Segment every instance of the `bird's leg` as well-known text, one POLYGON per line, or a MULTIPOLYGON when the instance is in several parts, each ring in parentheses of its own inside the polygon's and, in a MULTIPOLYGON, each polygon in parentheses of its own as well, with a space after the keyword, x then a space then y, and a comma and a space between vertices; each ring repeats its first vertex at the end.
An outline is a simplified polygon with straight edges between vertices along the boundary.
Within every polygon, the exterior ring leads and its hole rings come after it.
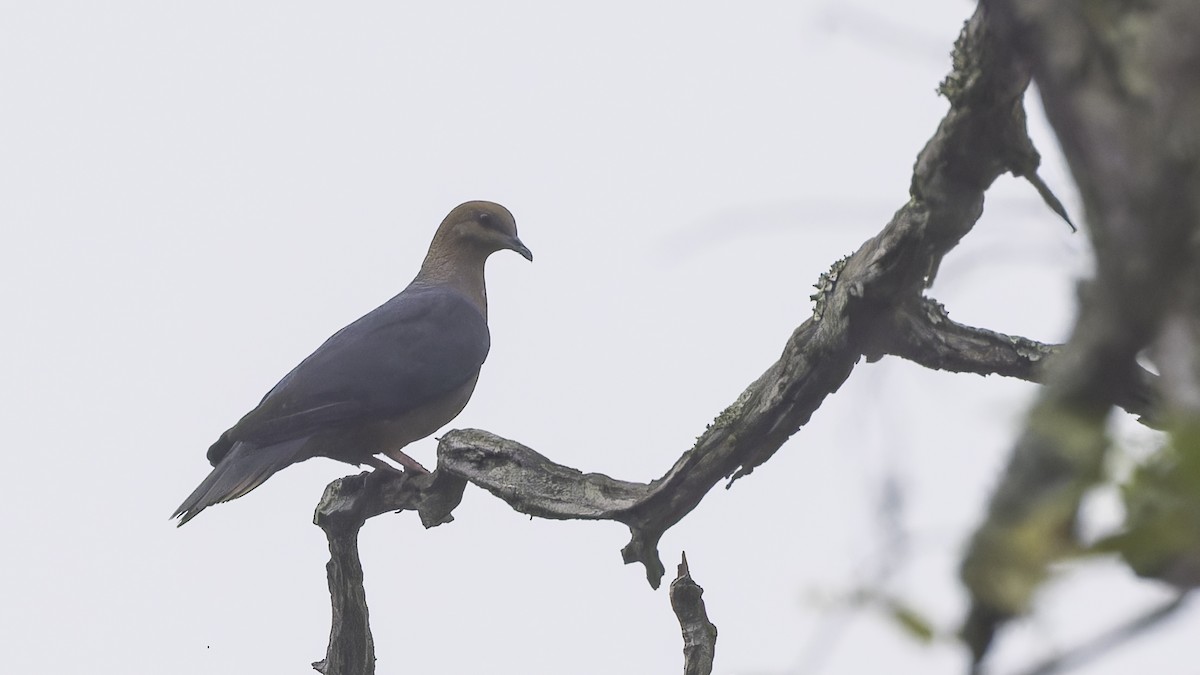
POLYGON ((382 471, 396 475, 403 475, 404 471, 376 457, 372 456, 360 461, 360 464, 369 466, 378 471, 382 471))
POLYGON ((398 448, 394 449, 390 449, 383 451, 387 456, 409 470, 417 474, 429 474, 430 472, 418 462, 402 451, 398 448))

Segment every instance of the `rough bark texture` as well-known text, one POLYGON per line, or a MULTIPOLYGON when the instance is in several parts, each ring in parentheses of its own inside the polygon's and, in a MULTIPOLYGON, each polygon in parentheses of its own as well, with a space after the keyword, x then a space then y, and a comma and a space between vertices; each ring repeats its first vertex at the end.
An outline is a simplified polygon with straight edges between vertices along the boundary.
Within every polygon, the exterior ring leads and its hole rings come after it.
MULTIPOLYGON (((1061 345, 1048 345, 1018 336, 1011 336, 986 329, 967 326, 952 321, 942 305, 928 298, 918 298, 899 307, 892 317, 893 324, 887 334, 884 348, 889 354, 901 357, 931 369, 987 375, 996 374, 1045 385, 1050 372, 1047 367, 1063 349, 1061 345)), ((1125 386, 1117 392, 1117 405, 1151 425, 1155 424, 1152 414, 1159 405, 1158 377, 1138 366, 1125 386)))
POLYGON ((718 633, 717 628, 708 618, 703 599, 703 590, 691 577, 687 561, 686 554, 682 554, 677 570, 677 578, 671 583, 669 593, 672 607, 680 624, 684 643, 684 675, 708 675, 712 672, 715 653, 715 646, 718 633))
POLYGON ((467 482, 443 470, 427 475, 374 471, 337 479, 328 485, 315 512, 314 521, 326 534, 331 557, 326 567, 332 606, 332 629, 325 659, 312 664, 314 668, 325 675, 369 675, 374 673, 375 657, 357 542, 358 533, 367 519, 390 511, 415 510, 426 528, 453 521, 450 513, 460 502, 467 482))
POLYGON ((479 430, 449 431, 439 443, 437 471, 417 478, 377 472, 334 481, 318 508, 317 520, 330 539, 329 581, 334 600, 334 629, 323 673, 372 673, 369 629, 354 536, 365 519, 393 510, 416 510, 427 528, 448 522, 468 482, 484 488, 520 512, 548 519, 610 519, 629 525, 632 538, 622 551, 625 562, 643 564, 650 586, 657 588, 665 571, 657 546, 664 532, 692 511, 713 487, 748 475, 770 459, 848 377, 859 360, 895 355, 934 369, 1008 376, 1049 384, 964 561, 963 576, 975 605, 963 634, 981 659, 999 622, 1024 610, 1047 565, 1073 547, 1070 531, 1082 492, 1098 478, 1105 445, 1102 422, 1112 404, 1158 421, 1160 390, 1175 391, 1169 401, 1200 403, 1196 346, 1198 292, 1185 305, 1171 304, 1181 286, 1196 283, 1196 215, 1200 96, 1194 86, 1200 74, 1194 55, 1151 46, 1149 36, 1161 29, 1194 48, 1200 29, 1190 0, 1160 3, 1159 14, 1114 3, 997 0, 983 4, 966 24, 954 50, 954 70, 940 86, 951 107, 915 163, 909 198, 881 231, 819 278, 813 315, 793 331, 779 357, 722 412, 662 477, 647 484, 588 474, 555 463, 524 445, 479 430), (1023 98, 1032 71, 1037 76, 1047 107, 1080 183, 1099 262, 1098 279, 1086 287, 1079 325, 1067 349, 952 322, 944 308, 924 296, 942 258, 968 233, 983 211, 984 191, 1005 171, 1027 179, 1053 210, 1066 217, 1063 207, 1036 174, 1039 158, 1026 132, 1023 98), (1181 315, 1180 340, 1159 343, 1160 357, 1183 364, 1188 375, 1165 386, 1133 362, 1171 311, 1181 315), (1190 83, 1194 89, 1172 93, 1159 90, 1155 77, 1190 83), (1116 16, 1126 23, 1114 34, 1098 30, 1096 22, 1116 16))
POLYGON ((314 669, 326 675, 373 674, 375 658, 373 640, 369 625, 369 616, 363 584, 363 573, 357 547, 358 528, 354 527, 350 531, 330 532, 329 539, 330 559, 326 567, 332 605, 332 627, 326 658, 313 664, 314 669))
MULTIPOLYGON (((909 199, 882 231, 820 278, 813 316, 796 329, 786 343, 782 355, 725 410, 709 426, 663 477, 646 485, 615 480, 600 474, 586 474, 555 464, 522 445, 477 430, 450 432, 442 438, 430 487, 450 485, 457 496, 437 499, 450 508, 430 518, 418 505, 438 490, 413 492, 409 479, 386 475, 359 483, 352 478, 332 484, 320 508, 334 507, 362 519, 390 510, 417 508, 428 527, 445 522, 461 494, 463 479, 480 485, 524 513, 549 518, 613 519, 630 526, 632 537, 622 552, 625 561, 642 563, 651 586, 657 588, 665 571, 657 547, 662 534, 695 508, 716 483, 745 476, 768 460, 847 378, 860 357, 912 350, 912 343, 890 330, 901 307, 917 301, 943 257, 971 228, 982 212, 984 190, 1005 171, 1033 177, 1039 160, 1026 133, 1022 99, 1029 73, 1002 50, 979 11, 966 25, 955 50, 955 70, 941 87, 952 107, 916 161, 909 199)), ((987 354, 975 351, 959 360, 976 362, 976 372, 989 371, 987 354)), ((938 344, 939 358, 953 361, 945 352, 970 344, 947 340, 938 344)), ((334 597, 355 597, 355 588, 334 590, 334 597)), ((1004 368, 996 363, 990 373, 1004 368)))

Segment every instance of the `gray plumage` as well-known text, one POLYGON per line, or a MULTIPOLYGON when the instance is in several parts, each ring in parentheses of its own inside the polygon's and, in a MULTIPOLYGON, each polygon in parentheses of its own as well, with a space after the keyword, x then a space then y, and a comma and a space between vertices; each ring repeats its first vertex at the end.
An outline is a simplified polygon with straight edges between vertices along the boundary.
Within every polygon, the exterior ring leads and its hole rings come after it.
POLYGON ((275 385, 256 407, 209 447, 207 456, 214 469, 173 514, 184 524, 209 505, 234 499, 248 493, 284 467, 320 455, 351 463, 391 468, 373 455, 384 453, 410 470, 425 471, 402 451, 403 446, 431 434, 454 418, 468 402, 490 346, 483 268, 488 255, 500 249, 512 249, 532 261, 532 255, 517 236, 515 222, 505 207, 489 202, 469 202, 455 208, 439 226, 418 276, 400 294, 334 334, 275 385))

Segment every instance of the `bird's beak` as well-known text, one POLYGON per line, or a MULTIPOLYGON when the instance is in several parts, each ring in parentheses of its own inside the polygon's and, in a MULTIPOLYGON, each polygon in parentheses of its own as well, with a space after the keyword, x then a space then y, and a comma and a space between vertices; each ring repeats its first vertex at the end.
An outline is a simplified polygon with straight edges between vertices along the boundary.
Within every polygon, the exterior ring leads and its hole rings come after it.
POLYGON ((533 255, 529 248, 523 244, 520 239, 515 236, 509 241, 509 248, 522 256, 531 262, 533 261, 533 255))

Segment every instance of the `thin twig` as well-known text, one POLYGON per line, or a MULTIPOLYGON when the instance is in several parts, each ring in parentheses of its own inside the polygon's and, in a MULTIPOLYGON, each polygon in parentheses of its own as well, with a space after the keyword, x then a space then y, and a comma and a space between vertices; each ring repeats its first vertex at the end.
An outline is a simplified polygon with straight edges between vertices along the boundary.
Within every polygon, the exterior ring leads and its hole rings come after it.
POLYGON ((1171 617, 1186 604, 1188 593, 1182 592, 1169 601, 1109 631, 1105 632, 1065 653, 1051 658, 1024 672, 1023 675, 1049 675, 1068 671, 1082 666, 1117 648, 1171 617))

